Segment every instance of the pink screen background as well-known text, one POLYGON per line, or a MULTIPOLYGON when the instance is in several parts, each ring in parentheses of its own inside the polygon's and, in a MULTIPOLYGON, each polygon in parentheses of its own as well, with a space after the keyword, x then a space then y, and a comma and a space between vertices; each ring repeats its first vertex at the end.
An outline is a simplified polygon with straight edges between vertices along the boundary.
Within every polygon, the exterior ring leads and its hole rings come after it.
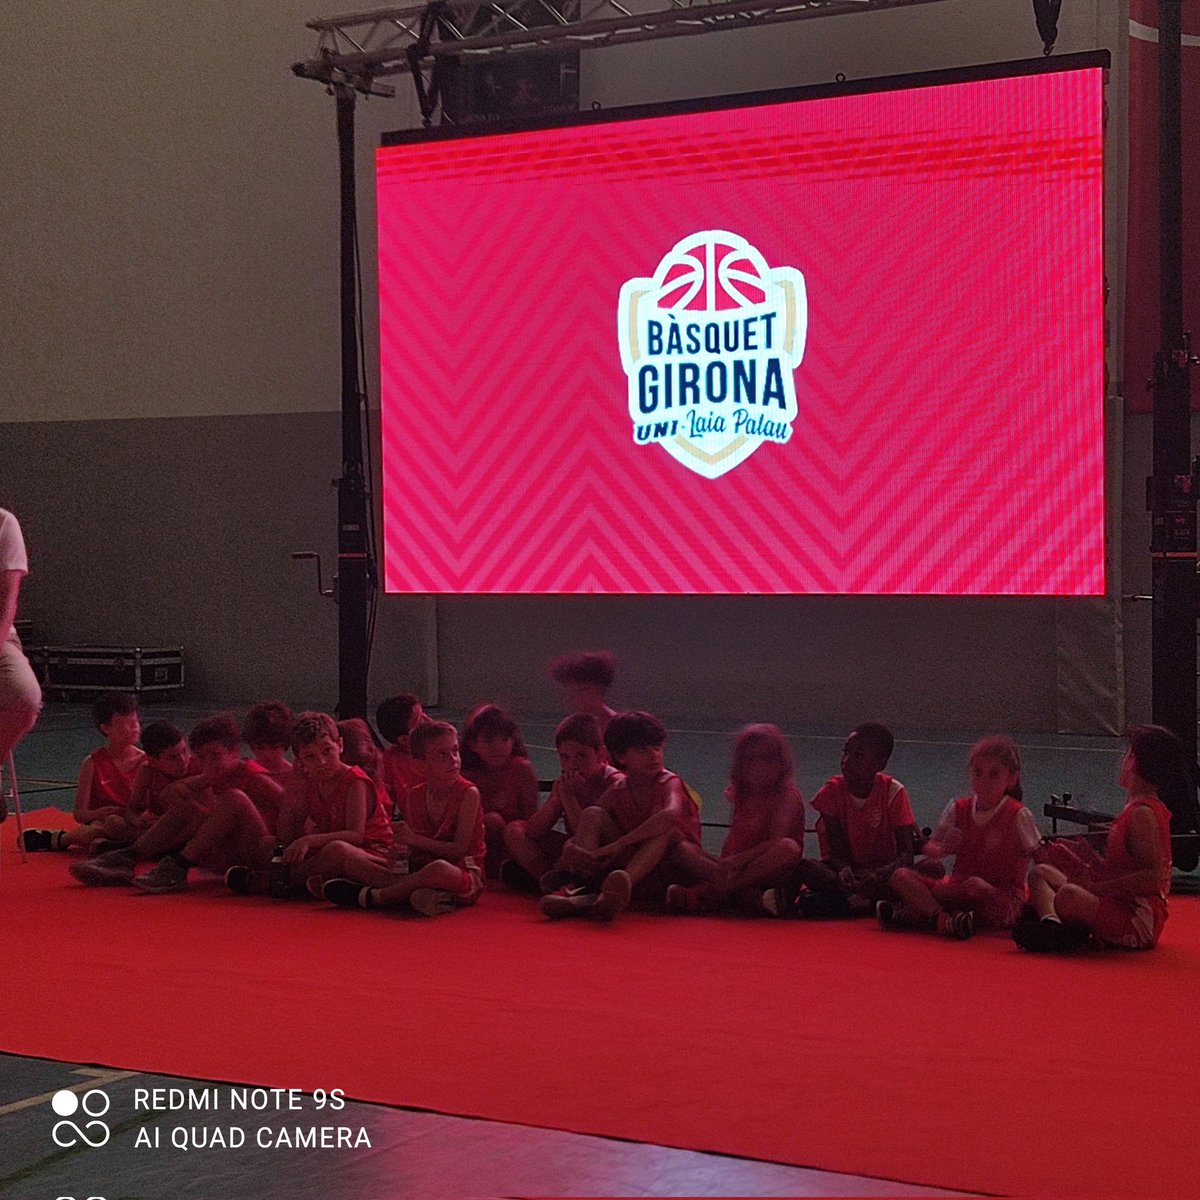
POLYGON ((386 590, 394 593, 761 593, 1095 595, 1105 592, 1102 70, 1092 69, 558 129, 397 145, 377 151, 386 590), (788 444, 763 444, 747 461, 715 481, 691 472, 658 446, 635 444, 617 338, 617 297, 626 279, 649 275, 678 240, 703 229, 728 229, 750 240, 771 267, 790 265, 805 275, 810 310, 806 353, 794 375, 798 412, 788 444))

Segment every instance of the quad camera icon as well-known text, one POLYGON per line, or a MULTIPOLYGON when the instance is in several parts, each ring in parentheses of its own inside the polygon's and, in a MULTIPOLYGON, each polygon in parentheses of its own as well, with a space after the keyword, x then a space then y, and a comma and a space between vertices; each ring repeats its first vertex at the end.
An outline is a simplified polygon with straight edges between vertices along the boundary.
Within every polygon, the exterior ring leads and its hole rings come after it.
POLYGON ((52 1128, 52 1139, 57 1146, 67 1148, 82 1144, 95 1148, 103 1147, 110 1139, 110 1128, 101 1118, 107 1114, 111 1105, 108 1095, 102 1089, 89 1089, 80 1096, 75 1091, 61 1090, 52 1095, 51 1106, 53 1111, 60 1119, 52 1128), (78 1115, 82 1120, 75 1120, 78 1115))

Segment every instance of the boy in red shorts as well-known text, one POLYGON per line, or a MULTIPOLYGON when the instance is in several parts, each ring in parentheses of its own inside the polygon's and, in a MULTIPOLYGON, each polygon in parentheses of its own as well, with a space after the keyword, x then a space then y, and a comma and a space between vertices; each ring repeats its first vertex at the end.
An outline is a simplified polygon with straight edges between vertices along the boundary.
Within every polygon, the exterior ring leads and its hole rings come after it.
POLYGON ((424 766, 427 781, 408 792, 404 819, 393 825, 395 844, 391 856, 349 846, 331 847, 325 861, 327 880, 320 890, 325 899, 344 906, 367 908, 405 906, 428 917, 475 903, 483 890, 484 832, 483 814, 478 789, 462 776, 457 730, 446 722, 426 722, 414 728, 409 737, 412 753, 424 766), (403 861, 408 873, 399 873, 393 868, 403 861))

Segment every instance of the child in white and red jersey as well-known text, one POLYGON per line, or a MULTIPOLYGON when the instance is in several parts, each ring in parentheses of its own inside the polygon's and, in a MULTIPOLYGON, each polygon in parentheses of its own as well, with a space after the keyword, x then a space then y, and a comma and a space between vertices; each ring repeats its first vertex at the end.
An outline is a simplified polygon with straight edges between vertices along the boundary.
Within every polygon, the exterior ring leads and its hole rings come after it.
POLYGON ((82 849, 101 839, 126 844, 137 836, 137 826, 128 819, 127 808, 131 798, 134 779, 146 756, 137 745, 141 732, 137 701, 132 694, 109 692, 99 696, 93 706, 93 720, 106 743, 88 755, 81 765, 76 792, 74 817, 79 827, 70 831, 27 830, 22 837, 27 851, 82 849))
POLYGON ((405 906, 428 917, 475 903, 483 889, 484 826, 478 789, 462 776, 457 730, 446 722, 424 722, 409 734, 411 751, 425 766, 426 780, 409 791, 403 818, 393 825, 395 844, 390 855, 345 846, 331 847, 326 862, 330 872, 319 893, 335 904, 366 908, 405 906), (402 861, 404 871, 395 869, 402 861))
POLYGON ((916 921, 926 922, 948 937, 969 938, 977 925, 1003 929, 1014 924, 1027 894, 1026 877, 1032 855, 1040 843, 1040 835, 1031 812, 1021 803, 1021 763, 1018 748, 1011 738, 999 736, 982 739, 971 750, 968 761, 973 794, 948 805, 924 851, 925 858, 935 860, 954 854, 954 868, 949 877, 934 879, 912 868, 898 868, 889 881, 896 901, 880 901, 876 911, 885 928, 916 921))
POLYGON ((873 721, 857 725, 844 742, 841 759, 841 774, 828 779, 813 799, 821 857, 820 861, 806 860, 797 869, 797 879, 808 889, 799 896, 799 912, 808 917, 843 917, 859 911, 869 913, 876 902, 890 897, 889 881, 894 869, 913 864, 915 820, 907 791, 902 783, 884 772, 895 744, 890 729, 873 721))
POLYGON ((1053 842, 1039 852, 1030 876, 1032 906, 1037 919, 1018 923, 1012 935, 1019 945, 1032 951, 1071 951, 1084 945, 1091 935, 1109 946, 1147 950, 1157 945, 1167 918, 1167 904, 1172 866, 1171 829, 1173 814, 1183 817, 1190 811, 1195 793, 1178 738, 1160 726, 1134 726, 1128 733, 1129 747, 1121 763, 1120 783, 1129 797, 1126 805, 1108 830, 1103 857, 1096 855, 1084 839, 1053 842))

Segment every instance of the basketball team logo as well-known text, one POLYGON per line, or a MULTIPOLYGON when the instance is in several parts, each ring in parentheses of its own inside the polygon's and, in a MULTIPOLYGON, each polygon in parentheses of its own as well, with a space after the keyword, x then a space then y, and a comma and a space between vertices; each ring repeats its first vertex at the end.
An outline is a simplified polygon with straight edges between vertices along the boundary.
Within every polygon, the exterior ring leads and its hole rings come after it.
POLYGON ((629 381, 628 406, 636 444, 659 445, 683 465, 709 479, 716 479, 744 462, 765 443, 787 444, 797 412, 794 373, 803 358, 807 332, 807 296, 803 274, 792 266, 769 267, 760 251, 737 233, 707 229, 680 240, 662 258, 652 276, 629 279, 621 288, 618 305, 618 335, 622 364, 629 381))

